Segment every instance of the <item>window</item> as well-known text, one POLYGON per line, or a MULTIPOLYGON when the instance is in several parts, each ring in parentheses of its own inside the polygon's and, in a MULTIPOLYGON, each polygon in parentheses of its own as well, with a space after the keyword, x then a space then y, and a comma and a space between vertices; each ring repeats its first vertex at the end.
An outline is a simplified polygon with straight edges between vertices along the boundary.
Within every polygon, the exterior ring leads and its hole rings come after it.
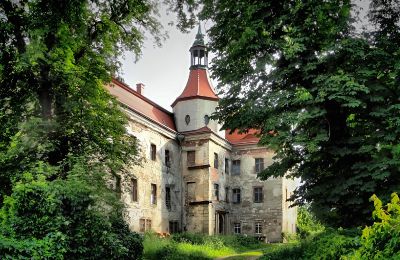
POLYGON ((263 202, 263 188, 261 187, 254 187, 253 193, 254 191, 254 197, 253 195, 254 201, 255 203, 259 203, 263 202))
POLYGON ((168 167, 172 166, 171 165, 170 156, 170 152, 169 150, 165 150, 165 165, 168 167))
POLYGON ((171 194, 170 187, 166 187, 166 191, 165 196, 166 196, 165 200, 166 206, 169 211, 171 210, 171 194))
POLYGON ((195 165, 195 151, 188 151, 187 154, 187 164, 188 166, 192 166, 195 165))
POLYGON ((229 202, 229 187, 226 187, 225 190, 225 201, 228 202, 229 202))
POLYGON ((218 199, 219 201, 219 184, 214 184, 215 197, 217 201, 218 199))
POLYGON ((229 159, 225 158, 225 173, 228 174, 229 174, 229 159))
POLYGON ((132 179, 131 182, 131 196, 132 202, 137 202, 138 200, 138 186, 137 179, 132 179))
POLYGON ((156 184, 151 184, 151 204, 155 205, 156 203, 157 205, 157 189, 156 184))
POLYGON ((140 232, 144 232, 152 230, 151 229, 151 219, 149 219, 141 218, 139 221, 139 226, 140 224, 139 230, 140 232))
POLYGON ((240 160, 233 160, 232 163, 232 172, 231 170, 232 175, 240 175, 240 160))
POLYGON ((214 168, 218 169, 218 163, 219 165, 218 160, 218 154, 216 153, 214 153, 214 168))
POLYGON ((179 222, 177 221, 169 221, 169 231, 171 234, 174 233, 178 233, 179 231, 179 222))
POLYGON ((156 160, 156 146, 155 144, 151 144, 150 154, 151 160, 156 160))
POLYGON ((234 223, 234 234, 241 234, 241 223, 234 223))
POLYGON ((115 176, 115 190, 117 193, 121 193, 121 177, 119 176, 115 176))
POLYGON ((235 204, 239 204, 241 201, 241 190, 238 188, 234 188, 236 189, 232 189, 232 202, 235 204))
POLYGON ((256 223, 255 224, 255 234, 262 234, 262 223, 258 222, 256 223))
POLYGON ((255 158, 255 173, 257 174, 264 170, 264 158, 255 158))

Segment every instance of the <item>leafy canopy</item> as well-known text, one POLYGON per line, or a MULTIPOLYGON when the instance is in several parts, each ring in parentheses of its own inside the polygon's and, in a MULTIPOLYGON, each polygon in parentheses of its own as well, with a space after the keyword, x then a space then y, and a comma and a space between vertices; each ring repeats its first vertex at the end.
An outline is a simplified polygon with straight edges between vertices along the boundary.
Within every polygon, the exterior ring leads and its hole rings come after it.
POLYGON ((368 16, 362 21, 371 25, 361 29, 353 27, 357 8, 349 0, 269 1, 221 1, 203 1, 202 17, 213 22, 208 32, 211 48, 216 54, 211 70, 213 75, 219 82, 218 88, 222 98, 216 116, 227 129, 239 129, 243 131, 252 128, 261 129, 261 145, 267 145, 276 151, 275 162, 259 175, 263 180, 271 176, 283 176, 287 174, 291 177, 301 178, 302 183, 291 198, 298 204, 311 203, 311 208, 318 218, 331 225, 344 227, 361 225, 371 221, 368 199, 374 193, 383 198, 388 198, 391 192, 399 189, 400 179, 400 120, 400 74, 400 52, 398 46, 400 38, 400 12, 398 0, 372 0, 368 16))

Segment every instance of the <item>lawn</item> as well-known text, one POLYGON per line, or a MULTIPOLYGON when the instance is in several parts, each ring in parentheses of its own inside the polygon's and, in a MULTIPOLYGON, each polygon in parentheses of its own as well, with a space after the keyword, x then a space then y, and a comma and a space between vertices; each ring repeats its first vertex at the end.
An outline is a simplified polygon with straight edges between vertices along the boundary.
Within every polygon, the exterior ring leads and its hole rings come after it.
POLYGON ((256 249, 261 249, 265 250, 273 246, 257 241, 254 237, 234 236, 211 236, 187 233, 175 234, 167 238, 159 238, 155 233, 146 233, 144 240, 144 259, 152 260, 153 259, 159 260, 164 259, 174 260, 185 259, 211 259, 243 253, 243 257, 248 255, 261 256, 261 252, 256 249))

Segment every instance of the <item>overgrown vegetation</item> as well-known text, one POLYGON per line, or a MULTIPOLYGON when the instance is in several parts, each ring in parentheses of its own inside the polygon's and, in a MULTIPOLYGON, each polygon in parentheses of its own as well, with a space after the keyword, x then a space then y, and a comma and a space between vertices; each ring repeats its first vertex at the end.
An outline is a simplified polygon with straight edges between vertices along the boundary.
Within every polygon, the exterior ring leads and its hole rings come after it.
POLYGON ((237 236, 210 236, 202 234, 185 233, 175 234, 168 238, 159 238, 155 233, 146 233, 144 240, 144 259, 168 259, 172 260, 187 259, 210 259, 223 256, 232 255, 240 252, 267 247, 269 246, 264 243, 262 243, 253 237, 237 236))
POLYGON ((268 250, 263 259, 273 260, 284 259, 337 259, 350 260, 391 259, 399 259, 400 255, 400 246, 399 242, 400 236, 400 204, 398 195, 393 193, 391 202, 384 206, 380 200, 374 195, 370 198, 374 203, 375 209, 372 215, 376 222, 371 226, 367 226, 362 231, 362 235, 360 229, 351 230, 326 228, 316 233, 313 228, 308 237, 307 236, 297 243, 289 244, 274 248, 274 250, 268 250))

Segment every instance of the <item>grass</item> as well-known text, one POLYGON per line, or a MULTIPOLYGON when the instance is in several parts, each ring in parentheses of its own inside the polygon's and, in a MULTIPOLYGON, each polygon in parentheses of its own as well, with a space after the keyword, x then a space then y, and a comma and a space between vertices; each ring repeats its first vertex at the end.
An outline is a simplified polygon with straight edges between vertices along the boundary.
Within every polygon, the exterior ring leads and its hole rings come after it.
POLYGON ((247 256, 262 256, 262 251, 260 250, 272 246, 261 242, 251 237, 237 236, 210 236, 198 234, 185 233, 172 235, 171 237, 165 238, 159 238, 155 233, 146 233, 144 240, 144 259, 152 260, 153 259, 159 260, 166 259, 170 260, 191 259, 210 259, 243 253, 236 259, 246 259, 247 256))

